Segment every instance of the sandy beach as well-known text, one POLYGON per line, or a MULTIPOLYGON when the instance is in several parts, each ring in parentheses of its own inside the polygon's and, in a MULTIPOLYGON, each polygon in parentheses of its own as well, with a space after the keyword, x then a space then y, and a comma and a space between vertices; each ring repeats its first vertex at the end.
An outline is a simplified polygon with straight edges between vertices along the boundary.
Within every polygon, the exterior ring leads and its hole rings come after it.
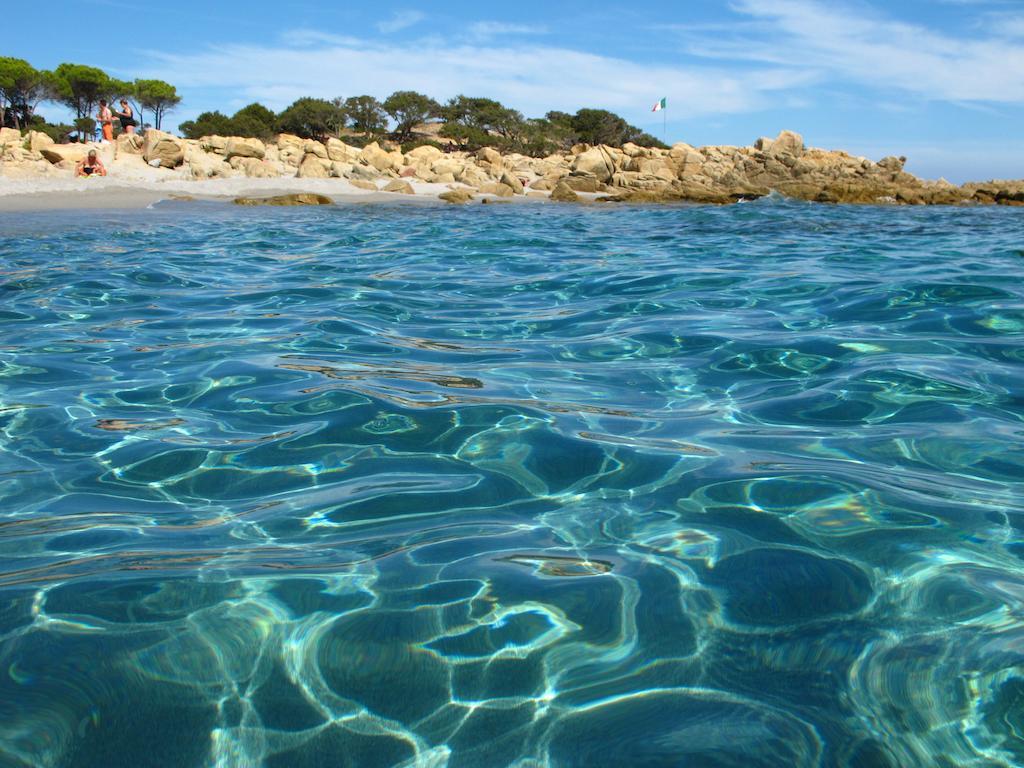
POLYGON ((338 203, 401 202, 407 204, 439 204, 438 195, 448 191, 448 186, 421 182, 411 182, 415 195, 391 193, 358 188, 345 179, 251 179, 247 178, 213 179, 200 182, 186 179, 135 180, 109 176, 105 178, 14 180, 0 179, 0 212, 44 210, 107 209, 133 209, 144 208, 165 199, 186 199, 228 201, 238 197, 268 197, 285 194, 310 193, 325 195, 338 203))

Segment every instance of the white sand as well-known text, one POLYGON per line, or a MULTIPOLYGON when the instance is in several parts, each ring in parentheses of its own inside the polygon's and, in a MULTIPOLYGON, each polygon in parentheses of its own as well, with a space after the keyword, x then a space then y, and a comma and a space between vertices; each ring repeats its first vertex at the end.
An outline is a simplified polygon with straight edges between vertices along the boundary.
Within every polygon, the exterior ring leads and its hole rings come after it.
MULTIPOLYGON (((0 179, 0 211, 7 211, 74 208, 143 208, 159 200, 177 197, 192 197, 198 199, 230 199, 243 196, 262 197, 281 194, 304 192, 323 194, 338 202, 364 202, 388 200, 403 200, 407 202, 437 201, 438 195, 449 190, 447 185, 410 181, 416 195, 378 192, 356 188, 346 179, 310 179, 288 178, 258 179, 242 178, 193 180, 165 171, 166 175, 156 179, 125 178, 113 173, 106 177, 88 178, 0 179)), ((382 187, 388 182, 380 181, 378 186, 382 187)))
MULTIPOLYGON (((438 195, 451 189, 450 185, 428 183, 413 179, 406 179, 414 189, 415 195, 366 190, 355 187, 346 179, 304 179, 289 177, 259 179, 242 177, 194 180, 186 167, 172 170, 151 167, 143 163, 138 155, 115 156, 115 146, 91 144, 97 150, 108 171, 107 177, 73 178, 68 171, 53 170, 53 175, 45 177, 19 178, 0 175, 0 211, 97 208, 144 208, 159 200, 182 196, 204 199, 231 199, 242 196, 262 197, 283 194, 305 192, 323 194, 338 202, 374 202, 378 201, 437 202, 438 195)), ((392 179, 376 180, 379 189, 387 185, 392 179)))

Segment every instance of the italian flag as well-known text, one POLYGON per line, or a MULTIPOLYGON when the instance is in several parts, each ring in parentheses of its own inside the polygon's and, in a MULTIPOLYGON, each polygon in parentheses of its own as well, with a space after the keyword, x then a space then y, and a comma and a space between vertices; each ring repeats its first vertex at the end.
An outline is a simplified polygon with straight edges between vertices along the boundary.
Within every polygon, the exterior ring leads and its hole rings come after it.
POLYGON ((656 112, 667 109, 667 98, 663 98, 654 105, 651 111, 656 112))

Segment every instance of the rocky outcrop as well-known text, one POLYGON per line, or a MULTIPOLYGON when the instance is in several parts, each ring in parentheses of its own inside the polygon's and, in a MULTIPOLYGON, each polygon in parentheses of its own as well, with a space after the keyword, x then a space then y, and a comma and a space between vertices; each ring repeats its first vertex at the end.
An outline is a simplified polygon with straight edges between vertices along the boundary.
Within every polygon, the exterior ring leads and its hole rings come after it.
POLYGON ((76 163, 84 160, 90 151, 91 147, 85 144, 53 144, 51 145, 42 147, 40 151, 43 157, 51 163, 58 164, 67 161, 71 163, 76 163))
POLYGON ((550 196, 550 200, 557 202, 577 202, 580 198, 573 189, 564 182, 560 182, 553 189, 550 196))
POLYGON ((599 146, 586 149, 575 156, 571 166, 572 174, 593 178, 600 182, 607 182, 611 180, 616 170, 616 163, 609 147, 599 146))
POLYGON ((329 178, 331 173, 328 165, 325 165, 324 161, 315 154, 310 153, 305 155, 299 166, 296 176, 299 178, 329 178))
POLYGON ((338 162, 351 164, 357 162, 359 158, 359 151, 336 138, 330 137, 326 144, 327 157, 333 162, 338 162))
POLYGON ((440 194, 439 199, 452 204, 464 204, 473 200, 473 195, 468 190, 456 189, 440 194))
POLYGON ((116 144, 117 153, 123 153, 137 155, 141 155, 143 151, 143 138, 138 134, 132 134, 122 133, 117 137, 116 144))
POLYGON ((19 146, 23 143, 23 138, 21 134, 17 129, 4 127, 0 129, 0 148, 5 148, 9 146, 19 146))
POLYGON ((761 197, 773 193, 813 202, 901 205, 962 205, 991 204, 1024 206, 1024 181, 996 181, 955 186, 944 182, 923 181, 905 171, 906 157, 891 156, 875 161, 846 153, 808 147, 800 135, 786 130, 773 138, 760 138, 751 146, 695 146, 679 142, 667 150, 628 144, 620 148, 582 145, 540 159, 488 148, 473 153, 445 151, 428 144, 403 153, 393 143, 373 142, 360 150, 334 137, 321 142, 283 134, 268 142, 237 137, 206 136, 198 140, 183 140, 158 131, 148 130, 144 137, 120 136, 115 147, 91 144, 54 145, 46 134, 2 129, 0 133, 0 175, 9 178, 69 175, 91 147, 99 150, 113 177, 137 163, 139 177, 154 172, 142 163, 177 170, 179 177, 197 179, 233 177, 343 179, 364 190, 416 191, 415 184, 423 182, 448 185, 452 200, 480 193, 488 203, 523 195, 565 201, 596 195, 598 200, 621 202, 686 202, 724 204, 761 197))
POLYGON ((30 131, 25 140, 25 148, 31 151, 40 152, 44 147, 53 146, 56 142, 48 135, 38 131, 30 131))
POLYGON ((404 159, 400 152, 387 152, 381 148, 377 142, 372 142, 362 149, 360 153, 359 158, 363 163, 372 167, 381 172, 396 170, 402 166, 404 159))
POLYGON ((410 183, 406 181, 397 179, 392 181, 383 187, 382 191, 394 193, 412 195, 416 193, 410 183))
POLYGON ((493 195, 500 198, 509 197, 513 197, 515 193, 512 187, 500 182, 492 182, 480 186, 479 190, 481 194, 493 195))
POLYGON ((142 156, 147 163, 166 168, 176 168, 184 162, 185 152, 185 145, 182 140, 178 139, 167 133, 153 129, 148 129, 144 136, 142 156))
POLYGON ((233 204, 244 206, 294 206, 327 205, 333 204, 333 200, 327 196, 310 193, 297 193, 263 198, 245 197, 236 198, 233 204))
POLYGON ((260 160, 264 158, 266 154, 266 149, 264 145, 260 140, 253 138, 247 138, 231 137, 226 140, 223 151, 224 156, 229 160, 234 157, 247 158, 254 158, 260 160))

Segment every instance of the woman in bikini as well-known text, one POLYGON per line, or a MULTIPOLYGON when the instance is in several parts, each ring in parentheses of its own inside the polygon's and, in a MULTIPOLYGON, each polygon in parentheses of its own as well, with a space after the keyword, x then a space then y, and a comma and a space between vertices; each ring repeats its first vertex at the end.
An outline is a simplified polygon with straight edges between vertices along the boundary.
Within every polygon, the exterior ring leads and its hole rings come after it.
POLYGON ((134 134, 136 129, 137 124, 134 118, 133 110, 126 99, 120 99, 121 111, 113 113, 119 120, 122 132, 129 134, 134 134))
POLYGON ((106 100, 99 100, 99 110, 97 117, 102 129, 102 136, 104 141, 113 142, 113 115, 111 110, 107 104, 106 100))

